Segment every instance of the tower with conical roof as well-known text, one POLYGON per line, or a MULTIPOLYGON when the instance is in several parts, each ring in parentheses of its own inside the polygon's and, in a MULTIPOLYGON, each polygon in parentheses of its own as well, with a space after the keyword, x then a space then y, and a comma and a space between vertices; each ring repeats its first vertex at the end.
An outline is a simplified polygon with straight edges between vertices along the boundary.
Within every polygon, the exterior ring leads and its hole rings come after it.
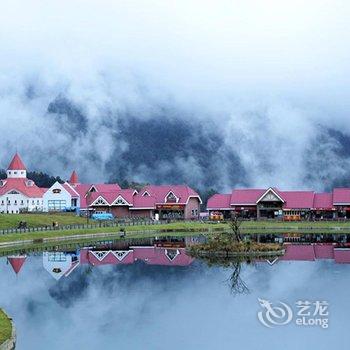
POLYGON ((27 171, 26 167, 23 162, 18 153, 16 152, 9 165, 7 171, 7 178, 26 178, 27 176, 27 171))
POLYGON ((70 177, 69 184, 73 185, 73 186, 78 184, 79 182, 78 176, 76 171, 74 170, 71 175, 70 177))

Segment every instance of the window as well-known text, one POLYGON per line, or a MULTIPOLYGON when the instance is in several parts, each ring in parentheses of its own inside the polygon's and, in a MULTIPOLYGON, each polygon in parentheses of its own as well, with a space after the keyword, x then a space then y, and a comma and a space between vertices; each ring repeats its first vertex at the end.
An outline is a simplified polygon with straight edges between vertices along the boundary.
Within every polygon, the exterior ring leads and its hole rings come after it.
POLYGON ((21 200, 21 205, 24 205, 24 200, 21 200))
POLYGON ((14 203, 14 205, 17 205, 17 200, 15 200, 14 203))
POLYGON ((51 211, 62 210, 66 208, 66 200, 49 200, 48 203, 48 210, 51 211))
POLYGON ((121 197, 118 197, 114 203, 114 204, 119 205, 127 205, 126 201, 121 197))
POLYGON ((192 216, 197 216, 198 214, 198 210, 196 209, 192 209, 191 212, 192 216))
POLYGON ((99 198, 95 203, 95 205, 107 205, 107 203, 101 198, 99 198))
POLYGON ((176 203, 177 201, 177 197, 171 192, 167 195, 166 200, 166 202, 171 203, 176 203))

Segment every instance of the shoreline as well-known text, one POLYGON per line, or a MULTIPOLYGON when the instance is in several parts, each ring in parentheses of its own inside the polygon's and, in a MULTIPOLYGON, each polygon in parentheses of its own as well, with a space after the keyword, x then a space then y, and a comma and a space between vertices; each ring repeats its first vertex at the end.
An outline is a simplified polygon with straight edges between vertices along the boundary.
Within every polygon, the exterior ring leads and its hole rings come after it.
MULTIPOLYGON (((8 316, 6 312, 2 309, 0 307, 0 322, 1 330, 6 330, 5 334, 2 339, 1 336, 0 339, 0 350, 11 350, 15 349, 16 343, 16 329, 14 324, 12 318, 8 316)), ((0 332, 0 336, 3 335, 0 332)))

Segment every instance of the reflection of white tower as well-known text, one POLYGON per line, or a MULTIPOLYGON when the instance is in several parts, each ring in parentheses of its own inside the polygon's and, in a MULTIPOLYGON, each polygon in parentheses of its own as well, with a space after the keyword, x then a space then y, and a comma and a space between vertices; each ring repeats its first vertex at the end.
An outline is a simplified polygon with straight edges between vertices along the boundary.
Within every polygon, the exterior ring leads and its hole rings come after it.
POLYGON ((67 277, 79 264, 79 258, 77 255, 63 252, 43 252, 43 266, 50 274, 54 279, 59 280, 63 276, 67 277))

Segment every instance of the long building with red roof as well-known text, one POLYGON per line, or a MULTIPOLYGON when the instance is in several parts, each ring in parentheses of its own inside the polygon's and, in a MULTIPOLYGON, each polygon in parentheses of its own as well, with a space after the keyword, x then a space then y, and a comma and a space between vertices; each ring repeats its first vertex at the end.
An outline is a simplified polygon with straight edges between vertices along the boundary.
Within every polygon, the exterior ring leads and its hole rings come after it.
POLYGON ((209 198, 207 205, 207 209, 211 215, 221 215, 227 218, 233 214, 246 218, 274 218, 279 217, 288 220, 298 220, 308 218, 326 218, 331 219, 340 217, 345 218, 350 218, 350 188, 335 188, 331 193, 317 193, 313 191, 282 191, 276 188, 271 187, 266 189, 235 189, 229 194, 216 194, 209 198))
POLYGON ((201 199, 198 193, 191 188, 185 185, 150 185, 141 189, 139 193, 133 189, 116 189, 107 191, 103 189, 94 191, 85 196, 85 199, 88 203, 88 207, 96 211, 102 211, 111 213, 116 217, 141 217, 165 219, 183 219, 190 220, 199 218, 201 199))

